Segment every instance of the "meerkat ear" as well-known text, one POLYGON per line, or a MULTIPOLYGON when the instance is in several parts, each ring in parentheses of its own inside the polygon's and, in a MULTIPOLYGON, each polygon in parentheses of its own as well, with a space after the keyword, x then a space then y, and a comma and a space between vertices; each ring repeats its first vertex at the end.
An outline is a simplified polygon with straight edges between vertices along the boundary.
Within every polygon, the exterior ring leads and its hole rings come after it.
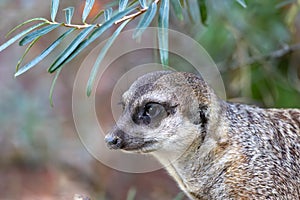
POLYGON ((204 128, 206 125, 208 121, 209 114, 208 113, 208 107, 209 106, 196 103, 192 103, 195 104, 187 109, 187 116, 191 122, 192 123, 195 125, 199 125, 204 128))
POLYGON ((204 105, 199 105, 199 113, 201 126, 202 126, 206 125, 208 121, 208 116, 209 118, 208 113, 208 106, 204 105))
POLYGON ((199 105, 199 109, 200 123, 201 130, 202 140, 204 140, 204 138, 207 132, 207 126, 209 118, 208 106, 203 105, 199 105))

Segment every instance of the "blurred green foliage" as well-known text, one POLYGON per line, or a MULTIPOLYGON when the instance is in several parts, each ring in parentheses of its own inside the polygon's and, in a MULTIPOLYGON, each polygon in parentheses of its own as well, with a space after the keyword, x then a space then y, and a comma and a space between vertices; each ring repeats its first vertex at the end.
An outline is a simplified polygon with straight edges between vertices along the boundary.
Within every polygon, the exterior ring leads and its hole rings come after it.
MULTIPOLYGON (((82 17, 83 24, 72 24, 72 19, 74 12, 73 6, 65 9, 65 22, 57 22, 56 17, 59 7, 59 0, 52 0, 51 9, 51 21, 44 18, 31 19, 23 24, 34 21, 44 21, 42 29, 36 29, 34 24, 33 32, 25 31, 19 33, 0 47, 0 52, 17 40, 21 38, 20 45, 31 42, 18 65, 16 75, 20 75, 31 68, 47 56, 62 40, 64 36, 57 40, 35 59, 19 69, 19 65, 32 46, 44 35, 57 28, 64 26, 74 30, 79 30, 78 34, 64 51, 58 56, 49 69, 50 74, 57 70, 57 76, 53 79, 55 83, 62 67, 73 59, 85 48, 112 26, 118 26, 113 35, 99 54, 88 81, 87 94, 90 95, 98 69, 103 58, 115 39, 124 27, 135 18, 141 16, 133 38, 138 38, 151 23, 161 28, 158 32, 159 55, 161 63, 166 66, 169 62, 168 47, 168 33, 164 30, 172 26, 179 31, 186 32, 200 43, 206 49, 218 66, 224 78, 229 98, 245 97, 251 103, 258 103, 265 106, 288 107, 299 107, 300 98, 299 93, 300 89, 298 57, 297 48, 292 48, 299 40, 299 29, 297 22, 299 15, 299 1, 260 0, 246 1, 238 0, 234 1, 176 0, 137 1, 117 0, 107 2, 103 9, 97 10, 97 15, 90 21, 88 17, 96 1, 85 1, 82 17), (173 17, 169 19, 169 9, 173 17)), ((171 60, 176 60, 177 58, 171 56, 171 60)), ((171 64, 176 62, 170 61, 171 64)))
POLYGON ((200 21, 197 23, 191 23, 187 26, 190 33, 209 53, 217 64, 224 78, 224 82, 227 89, 227 98, 234 98, 243 97, 243 101, 270 107, 300 107, 300 69, 298 48, 290 48, 299 42, 299 1, 280 1, 268 0, 264 1, 254 0, 246 2, 247 7, 245 8, 233 1, 207 1, 207 6, 208 18, 206 27, 200 21))

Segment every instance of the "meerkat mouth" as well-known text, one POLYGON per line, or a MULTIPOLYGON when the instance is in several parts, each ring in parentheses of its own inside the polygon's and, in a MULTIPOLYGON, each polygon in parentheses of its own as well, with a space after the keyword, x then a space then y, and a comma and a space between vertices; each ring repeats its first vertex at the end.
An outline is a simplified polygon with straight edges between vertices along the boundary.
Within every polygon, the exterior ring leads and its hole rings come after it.
POLYGON ((144 143, 140 145, 124 145, 124 148, 123 146, 122 151, 126 152, 139 153, 149 153, 157 150, 157 145, 156 145, 158 142, 154 140, 150 140, 148 141, 144 141, 144 143))

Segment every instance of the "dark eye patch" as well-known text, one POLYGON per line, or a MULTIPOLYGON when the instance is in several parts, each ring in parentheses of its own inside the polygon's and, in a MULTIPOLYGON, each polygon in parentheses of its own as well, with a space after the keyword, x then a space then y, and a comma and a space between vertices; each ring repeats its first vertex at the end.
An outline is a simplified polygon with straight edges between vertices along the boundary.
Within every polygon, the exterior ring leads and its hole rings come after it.
POLYGON ((137 124, 141 124, 155 126, 159 126, 161 120, 170 115, 175 113, 175 108, 178 106, 170 106, 170 105, 166 103, 148 102, 147 103, 143 103, 142 106, 137 107, 132 117, 133 121, 137 124))

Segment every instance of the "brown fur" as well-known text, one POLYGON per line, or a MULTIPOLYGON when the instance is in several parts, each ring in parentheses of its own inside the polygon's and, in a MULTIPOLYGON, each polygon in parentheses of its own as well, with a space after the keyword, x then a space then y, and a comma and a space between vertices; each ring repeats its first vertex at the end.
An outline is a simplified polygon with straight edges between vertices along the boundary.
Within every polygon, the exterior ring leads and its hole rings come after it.
POLYGON ((153 155, 162 163, 184 192, 192 199, 300 199, 300 109, 264 109, 249 105, 229 103, 218 98, 213 91, 202 78, 190 73, 161 71, 148 74, 138 79, 123 96, 123 101, 125 108, 123 113, 114 129, 105 137, 110 148, 140 153, 149 153, 153 155), (163 118, 156 119, 148 118, 148 124, 143 123, 143 118, 148 104, 153 102, 160 105, 161 112, 166 113, 163 118))

